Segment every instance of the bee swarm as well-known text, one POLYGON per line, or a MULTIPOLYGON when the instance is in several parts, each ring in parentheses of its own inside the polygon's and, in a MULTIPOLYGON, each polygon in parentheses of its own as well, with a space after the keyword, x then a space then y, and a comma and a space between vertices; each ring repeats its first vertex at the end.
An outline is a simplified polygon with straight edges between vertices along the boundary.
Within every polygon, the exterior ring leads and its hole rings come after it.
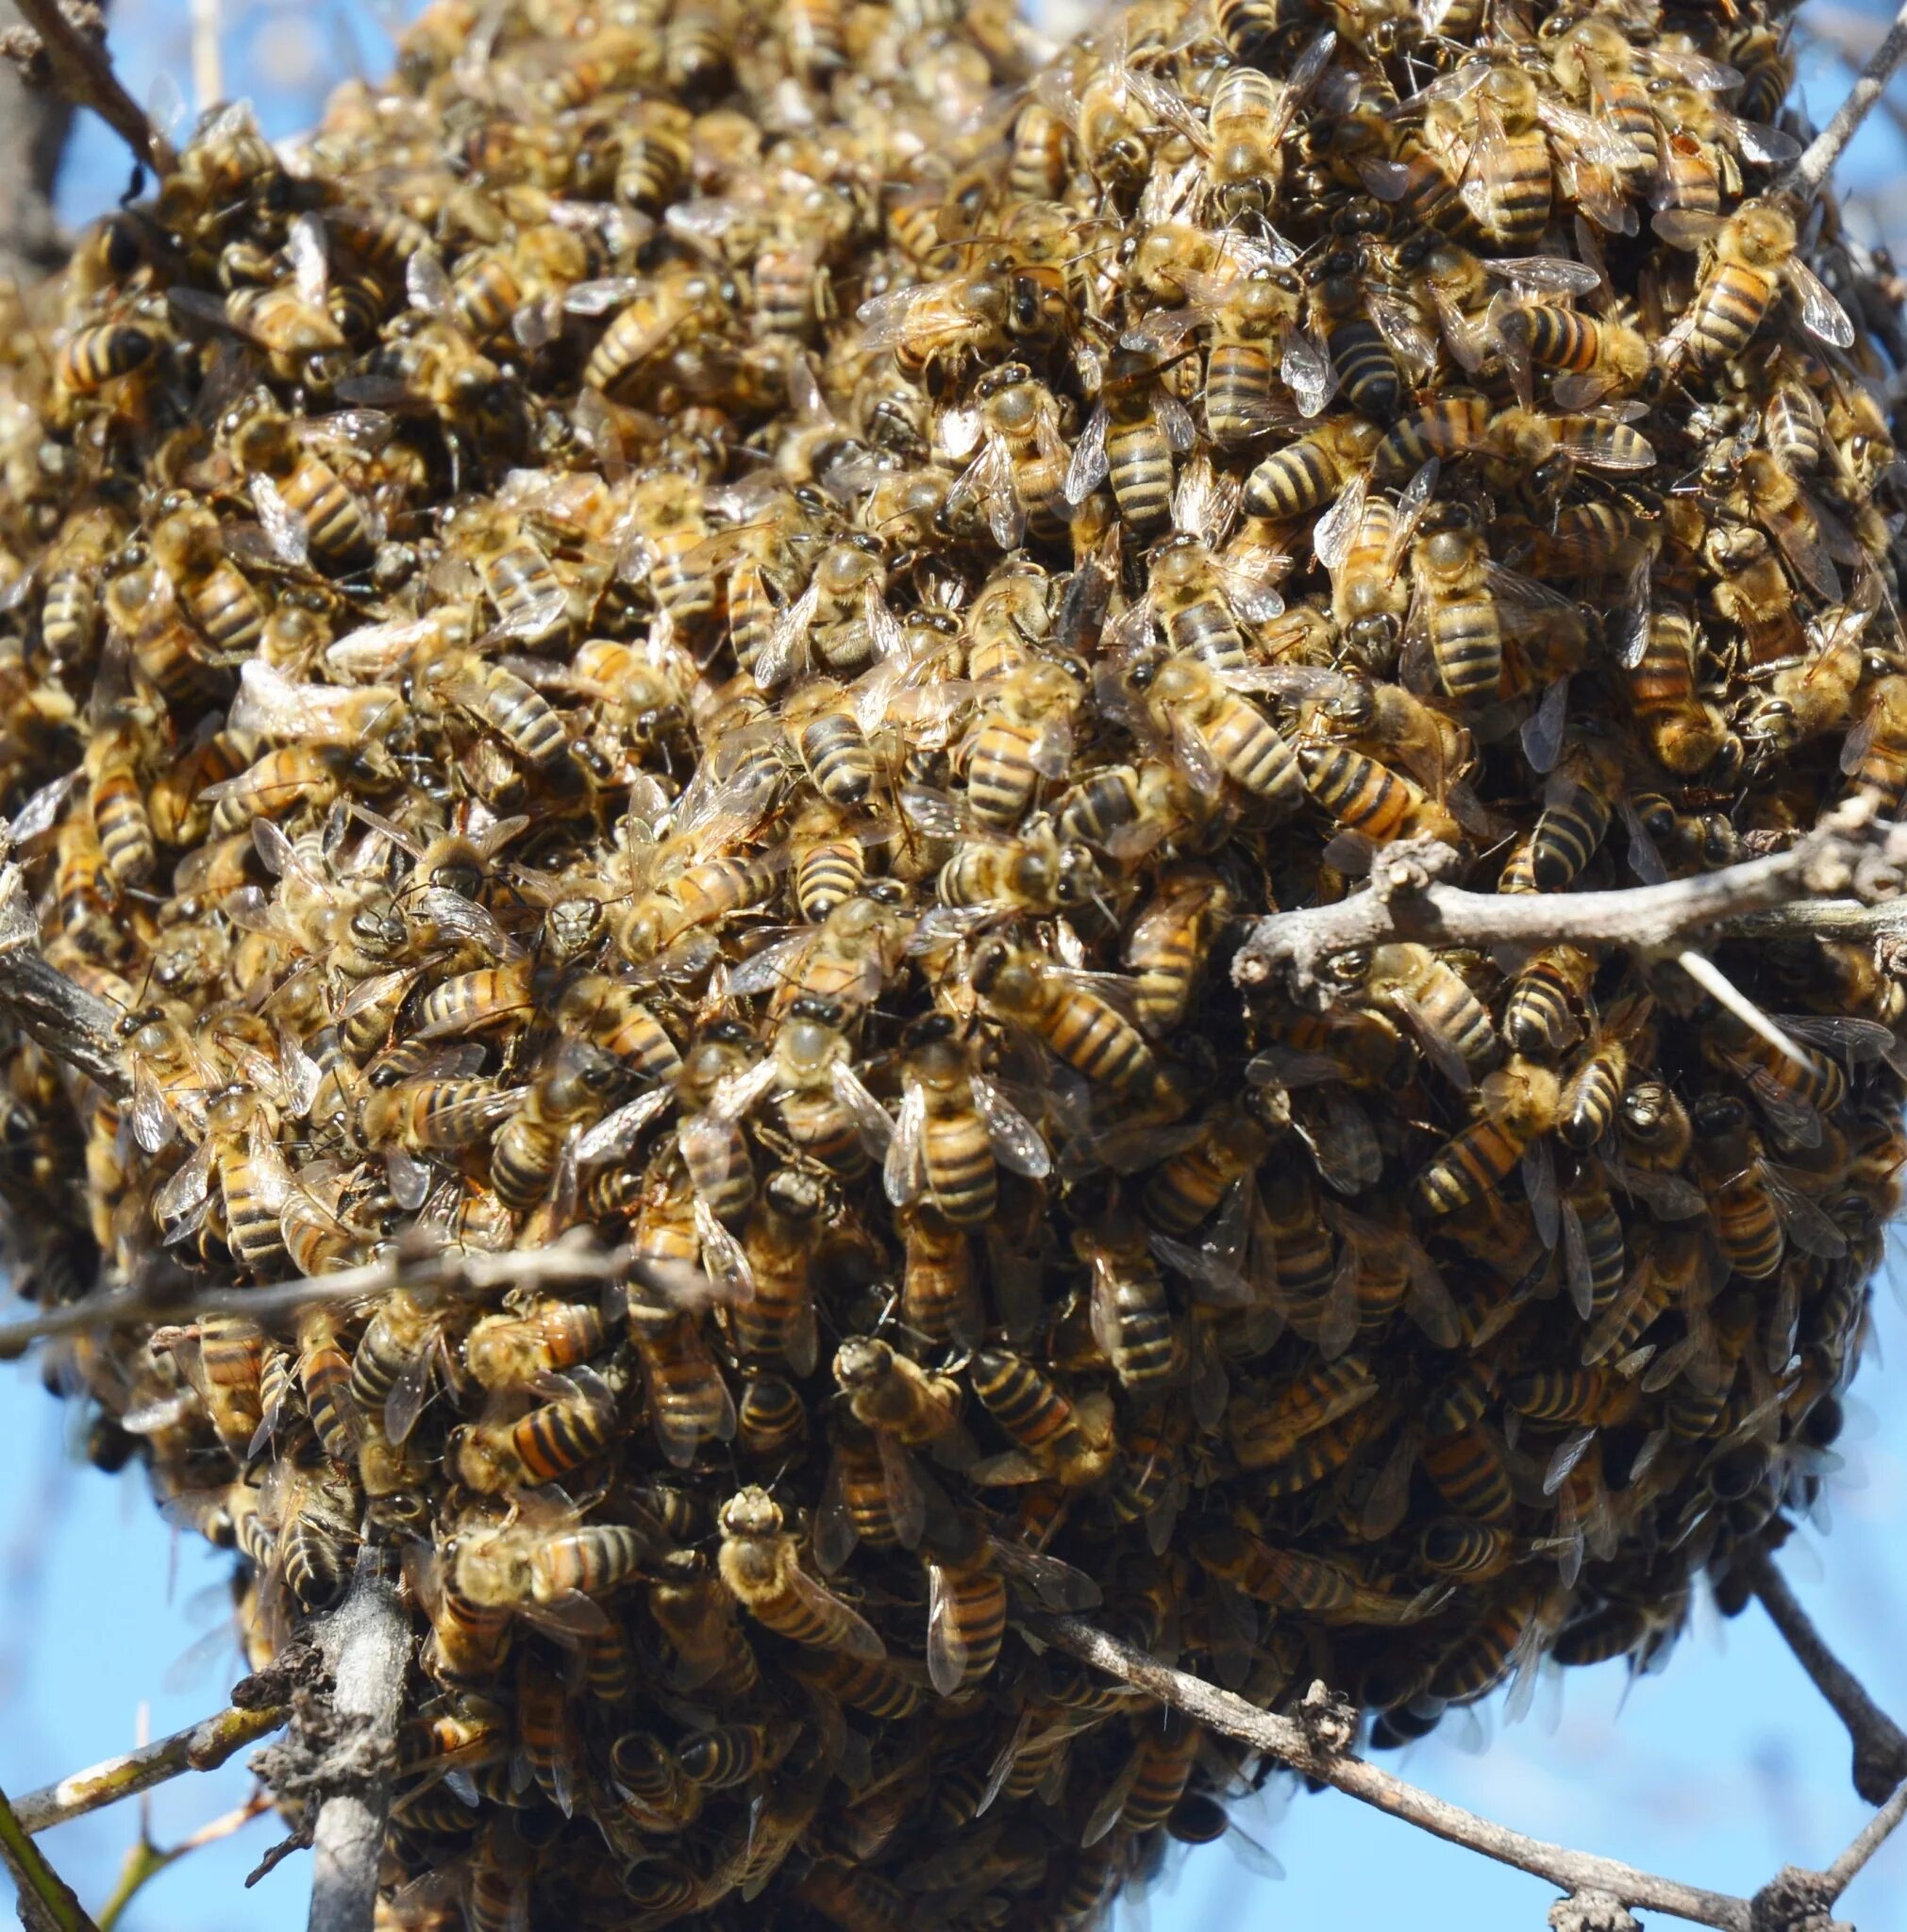
POLYGON ((1324 1678, 1392 1745, 1537 1664, 1662 1654, 1700 1576, 1739 1604, 1738 1556, 1813 1503, 1899 1186, 1904 992, 1868 947, 1817 938, 1720 944, 1718 965, 1799 1047, 1792 1058, 1668 965, 1563 944, 1514 955, 1392 943, 1336 959, 1325 1009, 1229 970, 1252 918, 1355 893, 1376 847, 1428 835, 1457 848, 1473 890, 1556 893, 1681 876, 1785 846, 1849 794, 1892 816, 1907 785, 1907 667, 1897 612, 1895 453, 1877 393, 1901 333, 1890 286, 1857 271, 1833 213, 1775 195, 1791 60, 1774 9, 1143 0, 1052 58, 1002 5, 436 0, 383 91, 345 86, 308 142, 275 153, 240 109, 209 118, 156 196, 102 225, 56 285, 10 302, 3 371, 4 780, 52 963, 123 1011, 124 1104, 13 1041, 4 1178, 25 1284, 47 1305, 138 1281, 181 1312, 169 1326, 92 1333, 56 1357, 104 1467, 142 1459, 169 1517, 240 1553, 241 1621, 255 1666, 340 1597, 364 1539, 397 1548, 417 1633, 380 1924, 514 1924, 1035 1928, 1088 1923, 1178 1840, 1213 1840, 1253 1765, 1009 1628, 1015 1603, 1070 1609, 1269 1708, 1324 1678), (629 1253, 605 1291, 408 1288, 266 1324, 192 1310, 196 1288, 317 1277, 398 1251, 537 1249, 579 1225, 629 1253))

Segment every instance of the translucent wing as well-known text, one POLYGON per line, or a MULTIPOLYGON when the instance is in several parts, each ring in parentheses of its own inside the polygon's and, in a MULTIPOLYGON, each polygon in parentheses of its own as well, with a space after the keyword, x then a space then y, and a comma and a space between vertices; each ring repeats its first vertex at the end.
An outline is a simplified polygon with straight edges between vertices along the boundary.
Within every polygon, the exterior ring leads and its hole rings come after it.
POLYGON ((807 661, 808 637, 820 603, 820 585, 811 583, 799 598, 778 616, 768 641, 758 657, 754 669, 755 681, 763 691, 772 690, 807 661))
POLYGON ((309 565, 309 530, 303 516, 287 504, 272 478, 261 474, 250 477, 250 492, 260 525, 274 552, 283 562, 301 569, 309 565))
POLYGON ((894 1120, 845 1061, 836 1061, 830 1069, 830 1085, 836 1098, 854 1119, 866 1151, 873 1157, 883 1158, 895 1133, 894 1120))
POLYGON ((732 1306, 753 1301, 756 1290, 752 1270, 739 1242, 722 1224, 711 1206, 698 1193, 693 1212, 706 1274, 715 1299, 732 1306))
POLYGON ((1174 396, 1161 395, 1155 401, 1155 414, 1167 438, 1170 446, 1177 452, 1182 454, 1198 447, 1198 435, 1196 422, 1183 403, 1174 396))
POLYGON ((1062 489, 1065 499, 1074 506, 1082 503, 1105 479, 1110 471, 1105 441, 1109 419, 1105 405, 1096 405, 1070 459, 1062 489))
POLYGON ((1521 725, 1521 741, 1525 756, 1533 771, 1546 774, 1553 770, 1562 754, 1567 714, 1568 678, 1556 679, 1547 690, 1537 708, 1521 725))
POLYGON ((986 1124, 994 1154, 1000 1165, 1014 1173, 1035 1179, 1046 1177, 1051 1171, 1051 1158, 1045 1140, 1036 1128, 1010 1104, 991 1081, 978 1074, 970 1076, 970 1087, 977 1107, 986 1124))
POLYGON ((1327 347, 1304 329, 1295 329, 1287 336, 1280 361, 1280 377, 1292 391, 1302 417, 1313 418, 1325 408, 1337 386, 1338 378, 1327 347))
POLYGON ((857 1611, 806 1573, 796 1563, 790 1562, 783 1574, 792 1592, 841 1630, 839 1641, 828 1646, 869 1660, 879 1660, 886 1656, 885 1646, 876 1630, 857 1611))
POLYGON ((1848 1253, 1848 1241, 1837 1225, 1815 1202, 1786 1180, 1771 1162, 1761 1163, 1761 1180, 1780 1214, 1790 1240, 1804 1252, 1828 1258, 1839 1258, 1848 1253))
POLYGON ((1840 348, 1850 348, 1856 340, 1853 325, 1841 303, 1799 258, 1791 258, 1786 266, 1787 276, 1799 301, 1804 326, 1820 340, 1840 348))
POLYGON ((153 1213, 171 1243, 192 1232, 207 1207, 217 1152, 216 1141, 209 1135, 195 1149, 187 1161, 153 1197, 153 1213))
POLYGON ((575 1150, 579 1171, 604 1162, 623 1159, 633 1150, 644 1129, 665 1111, 674 1100, 673 1091, 661 1087, 616 1108, 583 1134, 575 1150))

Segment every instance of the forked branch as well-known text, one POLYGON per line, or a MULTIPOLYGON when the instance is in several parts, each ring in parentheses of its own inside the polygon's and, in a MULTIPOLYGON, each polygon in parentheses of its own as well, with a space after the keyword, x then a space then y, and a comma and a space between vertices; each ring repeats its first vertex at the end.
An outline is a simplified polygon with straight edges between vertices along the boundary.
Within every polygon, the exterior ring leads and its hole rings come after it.
POLYGON ((1822 930, 1831 923, 1838 937, 1906 935, 1907 828, 1889 825, 1868 832, 1859 812, 1837 813, 1787 850, 1664 884, 1622 890, 1524 894, 1472 891, 1446 882, 1462 861, 1451 848, 1434 840, 1406 840, 1385 846, 1374 857, 1369 888, 1333 904, 1272 913, 1259 922, 1236 958, 1233 974, 1246 988, 1265 984, 1282 972, 1298 996, 1317 989, 1324 965, 1336 955, 1398 940, 1449 946, 1582 944, 1628 947, 1642 953, 1676 955, 1704 936, 1744 930, 1755 938, 1822 930))
POLYGON ((1830 1908, 1907 1812, 1905 1782, 1825 1873, 1785 1867, 1750 1900, 1693 1887, 1616 1861, 1536 1840, 1448 1803, 1348 1753, 1353 1734, 1350 1714, 1314 1684, 1297 1719, 1260 1711, 1239 1696, 1173 1668, 1075 1617, 1032 1613, 1020 1619, 1032 1637, 1060 1649, 1297 1771, 1411 1824, 1556 1885, 1568 1898, 1653 1910, 1729 1932, 1796 1932, 1824 1924, 1830 1908))
POLYGON ((68 17, 59 0, 15 0, 19 12, 38 35, 56 88, 70 102, 94 110, 126 142, 139 164, 151 166, 162 176, 172 172, 176 160, 169 141, 152 125, 143 109, 120 82, 101 39, 95 40, 81 32, 68 17))
POLYGON ((1849 93, 1826 127, 1816 136, 1777 185, 1782 189, 1809 200, 1820 192, 1850 140, 1907 58, 1907 5, 1903 5, 1884 38, 1863 67, 1849 93))
POLYGON ((1885 1804, 1907 1778, 1907 1735, 1874 1703, 1854 1674, 1836 1657, 1789 1588, 1765 1549, 1759 1547, 1747 1558, 1751 1585, 1789 1648, 1847 1728, 1853 1749, 1853 1783, 1858 1793, 1869 1804, 1885 1804))
POLYGON ((70 1775, 16 1800, 12 1808, 25 1833, 33 1835, 154 1788, 185 1773, 215 1770, 236 1753, 283 1725, 288 1713, 283 1707, 251 1709, 230 1707, 193 1725, 70 1775))
POLYGON ((1436 1797, 1363 1760, 1345 1754, 1344 1746, 1321 1735, 1322 1727, 1258 1710, 1239 1696, 1176 1670, 1076 1618, 1037 1614, 1021 1619, 1031 1634, 1295 1769, 1428 1832, 1547 1880, 1567 1894, 1602 1893, 1626 1905, 1649 1908, 1730 1932, 1751 1932, 1750 1905, 1743 1899, 1685 1885, 1621 1863, 1528 1837, 1436 1797))

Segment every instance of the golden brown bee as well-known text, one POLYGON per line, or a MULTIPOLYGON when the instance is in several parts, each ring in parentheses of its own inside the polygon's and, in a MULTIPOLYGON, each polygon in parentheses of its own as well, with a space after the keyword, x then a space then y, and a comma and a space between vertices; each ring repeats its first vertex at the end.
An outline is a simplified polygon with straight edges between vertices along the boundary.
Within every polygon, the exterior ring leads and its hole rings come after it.
POLYGON ((114 323, 75 330, 59 347, 54 368, 56 380, 70 396, 90 395, 144 365, 159 348, 159 339, 149 330, 131 324, 114 323))
POLYGON ((1694 301, 1658 347, 1658 361, 1670 368, 1686 358, 1701 368, 1739 355, 1747 348, 1787 281, 1798 297, 1803 325, 1821 341, 1846 348, 1853 341, 1853 328, 1840 304, 1798 256, 1796 221, 1788 208, 1777 201, 1756 198, 1745 202, 1727 219, 1685 208, 1664 208, 1655 218, 1655 230, 1674 246, 1713 251, 1694 301))
POLYGON ((1531 1146, 1556 1124, 1562 1101, 1561 1088, 1554 1073, 1519 1057, 1484 1078, 1479 1089, 1480 1117, 1447 1142, 1420 1173, 1414 1186, 1414 1199, 1424 1213, 1444 1215, 1495 1189, 1509 1177, 1531 1146))
POLYGON ((744 1489, 723 1506, 720 1521, 722 1542, 719 1558, 721 1578, 736 1600, 771 1629, 811 1649, 841 1652, 849 1657, 878 1661, 885 1657, 885 1645, 863 1618, 802 1570, 795 1539, 784 1531, 782 1510, 762 1489, 744 1489))
POLYGON ((1097 1390, 1074 1401, 1033 1365, 1006 1350, 987 1349, 974 1357, 968 1373, 977 1397, 1020 1447, 975 1467, 974 1480, 1019 1483, 1049 1478, 1070 1488, 1094 1482, 1109 1469, 1116 1453, 1109 1400, 1097 1390))
POLYGON ((1125 1092, 1157 1086, 1161 1078, 1159 1066, 1140 1031, 1101 996, 1069 981, 1040 957, 993 939, 977 950, 970 972, 972 989, 983 1001, 1039 1036, 1063 1061, 1087 1076, 1125 1092))
POLYGON ((553 1482, 597 1457, 611 1443, 620 1415, 616 1390, 594 1370, 579 1365, 567 1375, 546 1377, 543 1386, 558 1393, 511 1423, 501 1420, 480 1422, 459 1430, 449 1452, 461 1480, 475 1491, 493 1493, 553 1482))

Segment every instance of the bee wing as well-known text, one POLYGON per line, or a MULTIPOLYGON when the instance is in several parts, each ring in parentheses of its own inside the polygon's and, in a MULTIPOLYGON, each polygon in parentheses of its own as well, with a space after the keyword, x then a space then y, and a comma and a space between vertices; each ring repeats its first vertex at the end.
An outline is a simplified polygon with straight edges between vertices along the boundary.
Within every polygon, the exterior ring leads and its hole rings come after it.
POLYGON ((995 1159, 1010 1171, 1034 1179, 1045 1178, 1051 1171, 1051 1158, 1044 1138, 987 1078, 977 1074, 970 1076, 970 1087, 977 1108, 984 1120, 995 1159))
POLYGON ((777 617, 768 641, 757 658, 753 675, 757 685, 765 691, 773 689, 807 661, 809 633, 819 606, 821 593, 819 584, 811 584, 796 600, 777 617))
POLYGON ((1706 1198, 1692 1182, 1680 1175, 1650 1170, 1617 1166, 1614 1171, 1615 1178, 1636 1198, 1647 1204, 1660 1220, 1681 1222, 1703 1218, 1709 1209, 1706 1198))
POLYGON ((677 1129, 677 1142, 692 1171, 717 1183, 727 1178, 729 1161, 734 1158, 735 1144, 728 1122, 717 1120, 708 1111, 679 1123, 677 1129))
POLYGON ((1652 218, 1651 225, 1657 235, 1672 246, 1686 250, 1698 249, 1716 236, 1726 225, 1723 217, 1702 211, 1675 208, 1659 208, 1652 218))
POLYGON ((388 1392, 383 1408, 383 1424, 391 1443, 402 1445, 413 1429, 428 1398, 438 1349, 435 1344, 418 1351, 406 1361, 388 1392))
POLYGON ((1364 471, 1356 471, 1330 508, 1317 522, 1312 534, 1314 558, 1334 577, 1343 567, 1363 525, 1369 486, 1364 471))
MULTIPOLYGON (((1783 130, 1725 114, 1724 120, 1742 158, 1762 165, 1783 168, 1799 158, 1802 151, 1800 142, 1783 130)), ((1838 346, 1850 346, 1851 338, 1838 346)))
POLYGON ((859 1539, 848 1506, 845 1469, 840 1448, 837 1442, 815 1516, 811 1544, 817 1563, 829 1575, 841 1569, 854 1550, 859 1539))
POLYGON ((1222 1306, 1240 1305, 1252 1299, 1243 1270, 1256 1193, 1242 1179, 1230 1185, 1212 1232, 1196 1247, 1154 1232, 1148 1235, 1148 1245, 1156 1257, 1173 1271, 1199 1286, 1199 1300, 1222 1306))
POLYGON ((1427 1338, 1436 1346, 1447 1349, 1459 1348, 1464 1338, 1464 1325, 1457 1305, 1434 1262, 1424 1249, 1412 1240, 1405 1250, 1410 1278, 1406 1296, 1406 1308, 1427 1338))
POLYGON ((731 971, 727 986, 729 998, 741 998, 772 991, 794 977, 799 960, 815 945, 817 934, 814 928, 801 928, 761 948, 731 971))
POLYGON ((1520 729, 1521 742, 1525 757, 1534 772, 1547 774, 1553 771, 1562 754, 1566 724, 1569 681, 1566 676, 1557 679, 1547 687, 1536 708, 1524 722, 1520 729))
POLYGON ((947 492, 946 512, 950 517, 970 499, 978 498, 986 515, 989 529, 1003 550, 1017 548, 1025 528, 1025 514, 1014 493, 1012 458, 1004 440, 990 435, 979 452, 947 492))
MULTIPOLYGON (((1452 357, 1463 370, 1473 375, 1480 371, 1487 358, 1489 346, 1483 324, 1473 322, 1444 289, 1432 287, 1429 291, 1444 340, 1452 357)), ((1473 440, 1465 439, 1460 447, 1474 447, 1473 440)))
POLYGON ((708 1203, 698 1194, 694 1202, 694 1216, 705 1271, 714 1299, 728 1305, 744 1305, 755 1298, 756 1288, 751 1267, 741 1245, 719 1220, 708 1203))
POLYGON ((1651 611, 1651 562, 1646 549, 1627 576, 1616 617, 1614 635, 1619 661, 1625 669, 1632 670, 1639 666, 1647 653, 1651 611))
POLYGON ((1171 722, 1171 735, 1174 752, 1182 772, 1195 790, 1209 797, 1215 798, 1222 792, 1225 774, 1196 725, 1181 713, 1174 713, 1171 722))
POLYGON ((1242 487, 1236 478, 1218 474, 1208 454, 1201 450, 1180 472, 1173 491, 1172 513, 1175 529, 1195 536, 1212 548, 1223 543, 1237 514, 1242 487))
POLYGON ((1491 220, 1492 180, 1514 179, 1515 160, 1499 116, 1486 97, 1475 102, 1476 130, 1460 187, 1460 195, 1474 221, 1486 227, 1491 220))
POLYGON ((1437 360, 1436 336, 1424 325, 1417 310, 1390 290, 1369 285, 1363 291, 1364 309, 1410 380, 1417 387, 1429 381, 1434 373, 1437 360))
POLYGON ((1831 1050, 1852 1064, 1863 1064, 1884 1058, 1895 1050, 1897 1042, 1892 1030, 1877 1022, 1852 1017, 1797 1014, 1783 1014, 1780 1023, 1794 1038, 1831 1050))
POLYGON ((1520 291, 1561 295, 1591 294, 1599 285, 1601 279, 1595 268, 1568 258, 1545 256, 1488 259, 1481 264, 1488 275, 1510 281, 1520 291))
POLYGON ((1338 385, 1339 379, 1327 346, 1309 331, 1296 327, 1286 337, 1280 359, 1280 376, 1293 394, 1302 417, 1309 419, 1317 416, 1326 408, 1338 385))
POLYGON ((1443 1076, 1459 1091, 1468 1092, 1474 1083, 1473 1074, 1466 1061, 1445 1039, 1415 998, 1404 991, 1394 991, 1389 997, 1409 1022, 1427 1058, 1443 1076))
POLYGON ((410 306, 441 319, 449 319, 455 316, 454 292, 451 280, 441 260, 433 251, 426 249, 414 253, 407 262, 405 275, 407 296, 410 306))
MULTIPOLYGON (((720 1124, 723 1130, 745 1115, 775 1082, 777 1072, 774 1058, 767 1057, 749 1067, 725 1077, 716 1084, 707 1112, 709 1120, 720 1124)), ((682 1131, 686 1134, 691 1124, 685 1123, 682 1131)))
POLYGON ((292 266, 293 280, 300 299, 311 308, 323 310, 328 291, 328 267, 326 235, 320 215, 308 211, 293 220, 287 234, 285 253, 292 266))
POLYGON ((309 529, 303 516, 287 504, 271 476, 259 473, 250 478, 249 486, 252 501, 272 550, 281 561, 302 570, 309 564, 309 529))
POLYGON ((10 836, 15 845, 23 845, 51 830, 58 820, 60 808, 72 789, 80 782, 83 773, 75 771, 39 788, 27 797, 10 822, 10 836))
POLYGON ((674 1102, 673 1090, 660 1087, 612 1110, 582 1135, 576 1147, 576 1159, 579 1172, 608 1161, 623 1160, 633 1150, 644 1129, 674 1102))
POLYGON ((873 1662, 886 1657, 886 1647, 876 1630, 858 1612, 807 1573, 796 1562, 791 1561, 783 1574, 790 1590, 818 1614, 845 1624, 840 1641, 828 1646, 873 1662))
POLYGON ((1062 492, 1067 502, 1076 505, 1082 503, 1105 479, 1110 471, 1106 448, 1106 433, 1109 420, 1105 404, 1096 404, 1072 454, 1062 487, 1062 492))
POLYGON ((1197 447, 1199 439, 1196 422, 1184 404, 1177 397, 1162 393, 1155 399, 1155 415, 1172 449, 1181 455, 1197 447))
POLYGON ((421 1208, 429 1193, 433 1171, 427 1162, 405 1153, 401 1148, 391 1147, 384 1150, 384 1162, 388 1183, 393 1199, 401 1208, 413 1212, 421 1208))
POLYGON ((1581 1320, 1588 1321, 1593 1313, 1593 1281, 1585 1234, 1580 1214, 1573 1201, 1564 1195, 1560 1204, 1560 1217, 1566 1279, 1572 1302, 1581 1320))
POLYGON ((152 1198, 153 1216, 164 1231, 167 1244, 182 1239, 193 1232, 209 1206, 210 1186, 217 1154, 216 1141, 208 1135, 183 1165, 152 1198))
POLYGON ((1315 1345, 1326 1361, 1333 1361, 1345 1354, 1357 1336, 1360 1318, 1358 1284, 1362 1270, 1361 1253, 1353 1241, 1342 1241, 1339 1258, 1316 1323, 1315 1345))
POLYGON ((1086 1819, 1080 1837, 1081 1847, 1089 1847, 1100 1841, 1115 1827, 1129 1802, 1146 1756, 1144 1742, 1136 1745, 1127 1764, 1108 1787, 1086 1819))
POLYGON ((926 1492, 912 1457, 906 1446, 886 1431, 876 1430, 875 1437, 881 1468, 886 1504, 900 1546, 912 1550, 918 1546, 926 1527, 928 1507, 926 1492))
POLYGON ((1535 1141, 1526 1151, 1522 1159, 1523 1180, 1532 1220, 1546 1247, 1553 1249, 1557 1245, 1560 1219, 1558 1186, 1550 1143, 1547 1138, 1535 1141))
POLYGON ((872 1158, 883 1158, 895 1135, 895 1121, 845 1061, 837 1061, 830 1067, 829 1079, 833 1095, 854 1119, 864 1148, 872 1158))
POLYGON ((1100 1607, 1104 1598, 1099 1585, 1086 1573, 1062 1559, 1012 1543, 990 1539, 989 1548, 997 1567, 1012 1579, 1028 1583, 1046 1608, 1078 1615, 1100 1607))

